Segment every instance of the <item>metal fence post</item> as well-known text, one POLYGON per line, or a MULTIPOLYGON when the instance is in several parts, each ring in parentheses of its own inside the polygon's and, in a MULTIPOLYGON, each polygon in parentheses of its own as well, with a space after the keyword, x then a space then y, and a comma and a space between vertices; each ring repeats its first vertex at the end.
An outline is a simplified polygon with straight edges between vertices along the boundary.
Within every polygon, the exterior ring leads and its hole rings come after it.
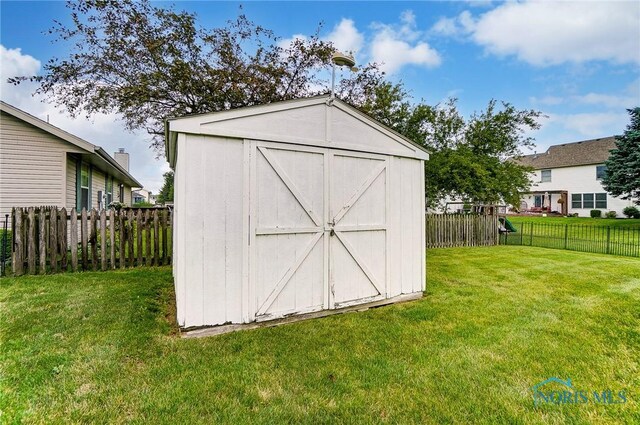
POLYGON ((533 231, 534 223, 531 223, 530 230, 530 246, 532 246, 533 240, 533 231))
POLYGON ((606 253, 609 254, 610 252, 610 226, 607 226, 607 231, 606 248, 606 253))
POLYGON ((564 248, 566 251, 568 244, 568 224, 565 224, 564 242, 564 248))

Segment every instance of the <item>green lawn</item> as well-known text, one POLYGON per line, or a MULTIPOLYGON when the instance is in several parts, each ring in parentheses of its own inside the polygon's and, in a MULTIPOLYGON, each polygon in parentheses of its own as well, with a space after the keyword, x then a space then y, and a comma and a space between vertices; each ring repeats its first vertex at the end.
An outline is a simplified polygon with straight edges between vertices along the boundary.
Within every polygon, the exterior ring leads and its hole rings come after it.
POLYGON ((428 254, 428 291, 420 301, 281 326, 200 339, 179 339, 170 323, 172 291, 170 268, 156 268, 0 279, 0 422, 61 423, 299 423, 640 423, 640 263, 637 259, 525 247, 502 246, 430 250, 428 254), (590 404, 533 406, 531 386, 552 376, 571 379, 577 390, 627 390, 628 403, 611 405, 590 404))
POLYGON ((635 257, 640 257, 640 220, 626 220, 579 218, 545 217, 519 217, 508 217, 517 231, 506 235, 501 235, 500 242, 509 245, 523 245, 574 250, 584 252, 621 255, 635 257))
POLYGON ((618 218, 614 219, 602 218, 578 217, 566 217, 550 216, 546 217, 538 216, 506 216, 513 223, 557 224, 566 224, 605 227, 640 227, 640 219, 636 219, 618 218))

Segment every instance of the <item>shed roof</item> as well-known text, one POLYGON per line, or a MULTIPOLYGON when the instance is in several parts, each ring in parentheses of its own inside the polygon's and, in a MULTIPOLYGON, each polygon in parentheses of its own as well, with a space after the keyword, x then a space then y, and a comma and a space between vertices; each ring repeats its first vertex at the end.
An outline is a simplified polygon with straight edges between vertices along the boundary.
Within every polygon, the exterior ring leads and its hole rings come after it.
POLYGON ((133 187, 142 187, 142 184, 139 182, 112 157, 100 147, 61 129, 3 101, 0 101, 0 110, 42 130, 81 149, 89 154, 89 162, 95 165, 103 171, 113 175, 127 184, 133 187))
POLYGON ((328 95, 297 99, 204 114, 192 115, 168 119, 165 126, 166 138, 165 149, 167 158, 171 166, 175 166, 177 133, 199 134, 242 139, 261 140, 315 146, 328 147, 348 150, 379 153, 426 160, 430 156, 426 149, 373 119, 361 111, 338 99, 333 99, 328 95))
POLYGON ((565 167, 598 164, 604 163, 608 159, 611 149, 615 149, 615 137, 608 137, 550 146, 546 152, 529 155, 524 156, 517 161, 521 164, 532 167, 535 169, 544 169, 565 167))

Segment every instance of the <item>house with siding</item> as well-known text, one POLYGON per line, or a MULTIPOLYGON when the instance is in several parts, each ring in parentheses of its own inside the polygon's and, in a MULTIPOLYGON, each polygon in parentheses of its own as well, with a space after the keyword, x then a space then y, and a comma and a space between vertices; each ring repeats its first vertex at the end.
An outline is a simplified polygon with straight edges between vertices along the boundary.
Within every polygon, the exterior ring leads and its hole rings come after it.
POLYGON ((128 154, 121 150, 112 157, 100 147, 67 132, 4 102, 0 102, 0 211, 1 217, 10 212, 12 207, 25 207, 45 205, 81 209, 104 209, 113 201, 118 201, 131 206, 132 198, 132 188, 139 188, 143 186, 128 172, 128 154))
POLYGON ((606 172, 606 167, 603 163, 609 158, 610 150, 615 148, 615 137, 610 137, 601 138, 551 146, 543 153, 537 153, 523 157, 518 161, 524 165, 534 168, 532 175, 532 185, 529 192, 522 195, 521 200, 520 210, 532 212, 555 212, 565 215, 576 213, 580 216, 588 217, 592 209, 601 209, 603 217, 607 211, 615 211, 619 217, 623 216, 622 211, 626 206, 633 205, 631 201, 614 197, 603 188, 602 179, 606 172))

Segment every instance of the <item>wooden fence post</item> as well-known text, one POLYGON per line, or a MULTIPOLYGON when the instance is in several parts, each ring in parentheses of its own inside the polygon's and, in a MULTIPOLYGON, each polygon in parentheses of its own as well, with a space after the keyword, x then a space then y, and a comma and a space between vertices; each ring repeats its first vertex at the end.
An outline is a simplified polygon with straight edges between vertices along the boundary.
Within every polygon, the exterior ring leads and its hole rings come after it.
POLYGON ((110 253, 111 269, 116 269, 116 260, 115 249, 116 245, 115 241, 116 231, 116 219, 115 210, 111 209, 109 213, 110 240, 110 253))
POLYGON ((167 262, 167 211, 163 210, 161 213, 161 229, 162 245, 161 243, 162 253, 161 257, 162 259, 161 264, 166 266, 167 262))
POLYGON ((103 271, 107 270, 107 261, 108 249, 106 230, 107 225, 106 224, 106 212, 104 209, 100 211, 100 241, 101 263, 101 270, 103 271))
POLYGON ((154 233, 153 262, 154 265, 159 265, 159 252, 160 248, 159 243, 160 242, 159 237, 159 226, 158 211, 154 209, 153 214, 154 233))
POLYGON ((168 264, 172 264, 172 256, 173 252, 172 248, 173 244, 173 217, 172 210, 167 209, 167 228, 168 226, 167 235, 167 258, 168 264))
POLYGON ((61 262, 61 270, 66 273, 68 268, 67 253, 67 240, 68 235, 67 220, 67 213, 66 208, 63 207, 58 213, 58 243, 60 248, 61 262))
POLYGON ((128 229, 129 261, 129 267, 135 267, 134 237, 135 227, 135 223, 133 217, 133 211, 130 209, 128 212, 128 229))
POLYGON ((136 226, 137 258, 137 266, 143 266, 143 253, 144 249, 143 242, 143 235, 142 214, 142 210, 138 209, 136 212, 136 226))
POLYGON ((27 249, 28 265, 28 270, 29 274, 36 274, 36 220, 35 211, 33 207, 28 208, 28 234, 27 241, 28 245, 27 249))
POLYGON ((57 210, 54 208, 49 209, 50 231, 49 235, 50 249, 50 269, 52 273, 56 273, 58 271, 57 256, 58 252, 57 241, 57 210))
POLYGON ((119 245, 120 249, 119 256, 120 264, 120 268, 123 269, 125 268, 125 262, 126 258, 125 247, 126 240, 125 225, 125 220, 124 213, 121 209, 118 213, 118 218, 119 228, 118 230, 120 241, 119 245))
POLYGON ((14 242, 13 247, 13 254, 12 258, 13 262, 12 267, 15 276, 21 276, 23 273, 24 264, 23 261, 23 250, 24 252, 22 237, 22 208, 14 208, 12 213, 14 217, 13 221, 14 225, 12 231, 13 229, 13 238, 14 242))
POLYGON ((87 212, 84 206, 81 211, 81 248, 82 270, 88 270, 88 239, 87 212))
POLYGON ((149 210, 145 210, 145 236, 146 240, 145 243, 146 247, 145 264, 147 267, 152 265, 151 249, 152 245, 152 236, 151 227, 152 229, 151 220, 151 214, 149 210))
POLYGON ((96 210, 92 208, 90 212, 90 231, 91 253, 91 264, 94 271, 98 269, 98 263, 97 240, 97 214, 96 210))
POLYGON ((46 235, 47 231, 46 220, 46 211, 41 207, 39 214, 39 252, 40 274, 47 274, 47 250, 46 235))
POLYGON ((70 226, 69 230, 70 234, 71 265, 72 271, 76 272, 78 268, 78 227, 77 212, 74 207, 70 212, 70 226))

